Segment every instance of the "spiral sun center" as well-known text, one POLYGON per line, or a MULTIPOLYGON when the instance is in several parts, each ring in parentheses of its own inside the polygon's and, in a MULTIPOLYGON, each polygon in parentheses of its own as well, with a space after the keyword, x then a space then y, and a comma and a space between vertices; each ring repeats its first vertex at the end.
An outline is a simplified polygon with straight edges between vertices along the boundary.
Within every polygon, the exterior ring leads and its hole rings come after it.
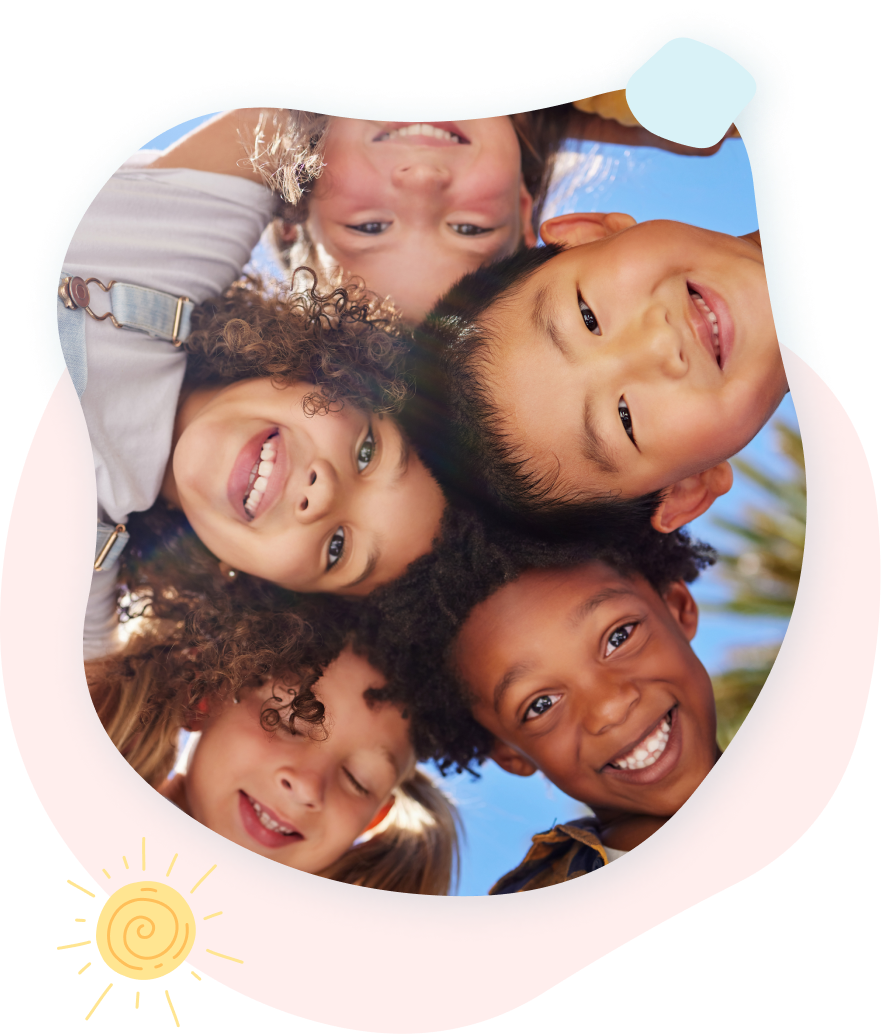
POLYGON ((173 971, 187 958, 195 939, 195 918, 185 899, 169 885, 153 881, 144 880, 121 887, 105 903, 98 920, 96 934, 97 944, 102 957, 109 967, 119 974, 138 980, 148 980, 163 976, 173 971))

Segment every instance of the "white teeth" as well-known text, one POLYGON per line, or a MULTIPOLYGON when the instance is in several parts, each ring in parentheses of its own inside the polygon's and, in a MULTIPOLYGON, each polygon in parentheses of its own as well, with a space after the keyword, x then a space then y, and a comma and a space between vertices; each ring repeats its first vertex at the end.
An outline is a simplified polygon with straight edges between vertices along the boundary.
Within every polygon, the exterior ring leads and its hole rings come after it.
POLYGON ((247 797, 252 806, 261 824, 268 830, 290 835, 296 832, 291 828, 283 825, 275 821, 265 812, 257 801, 252 798, 247 797))
POLYGON ((713 342, 718 354, 718 345, 719 341, 718 334, 718 320, 716 315, 709 307, 701 296, 695 292, 691 291, 690 294, 697 308, 705 314, 712 326, 713 342))
POLYGON ((274 432, 264 443, 261 449, 260 456, 251 471, 249 480, 248 491, 243 501, 244 507, 249 516, 253 517, 267 487, 269 478, 273 471, 277 454, 275 442, 278 432, 274 432))
POLYGON ((397 139, 412 136, 426 136, 441 140, 457 142, 462 142, 460 137, 441 128, 429 124, 417 123, 392 130, 377 137, 379 141, 397 139))
POLYGON ((636 770, 652 766, 663 754, 667 746, 671 729, 670 720, 665 716, 656 728, 652 730, 645 739, 626 755, 616 758, 611 763, 613 767, 623 770, 636 770))

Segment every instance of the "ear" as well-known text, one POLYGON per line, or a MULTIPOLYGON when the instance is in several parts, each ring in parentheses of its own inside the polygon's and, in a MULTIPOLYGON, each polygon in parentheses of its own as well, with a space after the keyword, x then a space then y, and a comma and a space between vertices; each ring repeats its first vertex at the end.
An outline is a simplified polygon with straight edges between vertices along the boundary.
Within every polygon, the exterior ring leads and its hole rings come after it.
POLYGON ((185 728, 191 732, 197 732, 201 731, 205 722, 209 716, 209 706, 207 697, 202 697, 196 704, 194 709, 199 712, 199 716, 194 716, 187 721, 185 728))
POLYGON ((534 201, 532 196, 521 179, 519 204, 523 241, 526 247, 535 247, 537 243, 537 238, 533 227, 532 220, 534 201))
POLYGON ((651 519, 652 526, 659 532, 668 533, 690 522, 705 512, 716 499, 730 490, 733 482, 733 471, 727 460, 709 469, 675 483, 665 492, 663 500, 651 519))
POLYGON ((684 635, 690 642, 697 632, 699 614, 698 607, 684 581, 680 580, 671 584, 662 595, 664 601, 684 635))
POLYGON ((570 213, 547 220, 540 226, 540 234, 545 243, 561 243, 571 247, 594 242, 636 225, 636 221, 632 216, 622 213, 570 213))
POLYGON ((537 771, 537 767, 514 748, 499 740, 495 740, 489 756, 504 770, 512 774, 525 777, 531 776, 537 771))
POLYGON ((361 833, 365 833, 373 829, 385 819, 396 801, 393 793, 388 801, 381 807, 374 817, 361 833))

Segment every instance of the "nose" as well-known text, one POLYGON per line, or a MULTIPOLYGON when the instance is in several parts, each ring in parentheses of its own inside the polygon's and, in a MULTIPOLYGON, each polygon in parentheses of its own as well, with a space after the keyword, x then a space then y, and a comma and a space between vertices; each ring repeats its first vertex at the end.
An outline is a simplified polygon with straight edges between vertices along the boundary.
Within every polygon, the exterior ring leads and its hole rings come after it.
POLYGON ((599 686, 593 685, 589 691, 583 691, 581 695, 581 723, 583 728, 593 736, 601 735, 624 723, 640 698, 639 689, 632 683, 607 682, 599 686))
POLYGON ((298 805, 318 812, 323 807, 324 789, 324 782, 319 772, 305 766, 301 767, 283 766, 277 773, 277 781, 284 795, 298 805))
POLYGON ((442 191, 448 187, 452 180, 452 174, 449 168, 429 162, 419 161, 412 161, 395 167, 392 172, 392 182, 395 187, 423 194, 429 194, 442 191))
POLYGON ((322 460, 315 460, 306 470, 294 508, 295 517, 301 524, 310 524, 326 516, 332 508, 338 489, 338 478, 332 465, 322 460))
POLYGON ((679 379, 687 374, 689 366, 687 350, 680 327, 673 319, 666 305, 657 302, 644 312, 641 323, 634 336, 641 346, 632 350, 630 358, 638 366, 635 372, 644 376, 649 373, 672 379, 679 379))

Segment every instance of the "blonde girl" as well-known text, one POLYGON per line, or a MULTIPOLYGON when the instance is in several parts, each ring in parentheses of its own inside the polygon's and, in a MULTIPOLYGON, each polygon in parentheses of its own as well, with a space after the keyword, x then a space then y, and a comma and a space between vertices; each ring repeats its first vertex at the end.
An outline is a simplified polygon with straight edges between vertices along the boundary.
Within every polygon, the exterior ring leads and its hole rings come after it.
POLYGON ((421 735, 403 715, 394 690, 346 630, 350 622, 342 612, 314 614, 311 623, 294 614, 231 608, 224 599, 215 605, 204 604, 181 623, 132 637, 123 652, 85 665, 95 708, 114 744, 140 775, 192 817, 245 848, 297 869, 355 885, 415 893, 448 894, 458 860, 455 808, 416 765, 421 735), (172 773, 182 728, 200 733, 183 772, 172 773))

